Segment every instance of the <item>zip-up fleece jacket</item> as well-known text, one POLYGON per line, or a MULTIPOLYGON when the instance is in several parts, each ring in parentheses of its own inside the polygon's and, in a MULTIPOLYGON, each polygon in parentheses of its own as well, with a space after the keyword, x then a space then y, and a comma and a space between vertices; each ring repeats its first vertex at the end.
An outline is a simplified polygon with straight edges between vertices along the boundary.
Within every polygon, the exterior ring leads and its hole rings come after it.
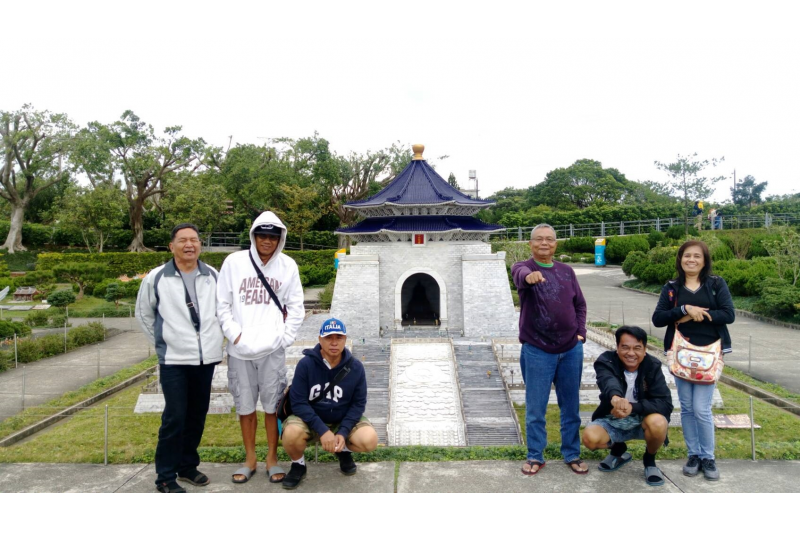
POLYGON ((179 365, 190 365, 213 364, 222 361, 222 352, 223 336, 217 317, 216 295, 218 272, 202 261, 198 261, 199 275, 195 277, 195 285, 200 323, 200 332, 195 331, 186 302, 184 282, 172 259, 168 262, 150 271, 141 283, 136 302, 136 316, 143 331, 155 346, 160 364, 179 365))

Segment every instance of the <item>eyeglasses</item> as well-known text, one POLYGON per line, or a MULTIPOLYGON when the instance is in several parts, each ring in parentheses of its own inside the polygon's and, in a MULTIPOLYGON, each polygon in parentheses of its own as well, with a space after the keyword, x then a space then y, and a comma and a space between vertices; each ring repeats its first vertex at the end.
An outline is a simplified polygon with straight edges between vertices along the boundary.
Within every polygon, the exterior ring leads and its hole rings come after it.
POLYGON ((535 243, 539 243, 546 242, 549 244, 552 244, 556 242, 556 239, 553 237, 536 237, 531 240, 535 243))
POLYGON ((176 240, 177 245, 178 244, 184 244, 188 243, 195 244, 200 244, 201 241, 197 238, 191 238, 185 239, 187 238, 183 238, 176 240))

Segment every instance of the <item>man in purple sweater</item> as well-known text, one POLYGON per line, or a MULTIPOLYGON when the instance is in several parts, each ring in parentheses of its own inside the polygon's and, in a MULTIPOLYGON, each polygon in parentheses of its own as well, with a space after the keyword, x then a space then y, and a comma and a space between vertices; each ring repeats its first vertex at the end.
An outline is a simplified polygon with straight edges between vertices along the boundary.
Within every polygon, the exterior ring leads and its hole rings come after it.
POLYGON ((545 466, 543 451, 547 443, 545 416, 552 383, 555 385, 561 420, 561 451, 565 462, 575 474, 587 474, 588 466, 580 458, 580 436, 579 393, 583 362, 583 342, 585 342, 587 306, 573 270, 570 266, 553 260, 557 245, 555 230, 550 225, 540 224, 532 230, 530 243, 532 259, 512 265, 512 276, 519 295, 521 307, 519 330, 519 339, 522 344, 520 362, 523 379, 526 385, 526 422, 528 455, 521 472, 526 475, 534 475, 545 466))

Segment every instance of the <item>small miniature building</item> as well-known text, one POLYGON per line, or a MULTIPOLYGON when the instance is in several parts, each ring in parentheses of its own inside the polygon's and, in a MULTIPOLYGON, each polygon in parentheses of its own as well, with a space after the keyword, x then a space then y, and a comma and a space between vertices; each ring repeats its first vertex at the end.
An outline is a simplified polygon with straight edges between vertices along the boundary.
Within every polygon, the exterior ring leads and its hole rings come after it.
POLYGON ((340 228, 335 233, 348 236, 352 244, 349 255, 340 258, 331 310, 331 314, 342 319, 348 325, 348 333, 356 337, 374 337, 389 330, 400 330, 409 326, 428 326, 471 337, 489 335, 509 334, 517 329, 517 321, 505 266, 505 252, 492 253, 488 241, 490 234, 504 230, 502 226, 487 224, 473 216, 481 210, 491 206, 493 202, 474 199, 449 185, 422 157, 424 145, 413 145, 414 157, 410 164, 381 191, 368 199, 348 203, 347 208, 357 210, 365 219, 351 226, 340 228))
POLYGON ((20 287, 15 291, 14 296, 14 301, 34 301, 35 297, 41 294, 35 287, 20 287))

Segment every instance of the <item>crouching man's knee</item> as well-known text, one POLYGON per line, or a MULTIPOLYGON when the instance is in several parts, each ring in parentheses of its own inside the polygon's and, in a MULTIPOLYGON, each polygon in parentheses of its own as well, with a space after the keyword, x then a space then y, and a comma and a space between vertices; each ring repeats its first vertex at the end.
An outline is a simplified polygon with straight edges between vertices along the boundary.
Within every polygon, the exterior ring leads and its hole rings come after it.
POLYGON ((650 438, 647 440, 659 440, 664 441, 666 437, 668 428, 668 421, 662 414, 654 413, 645 417, 642 424, 646 437, 650 438))
POLYGON ((305 448, 307 440, 307 435, 305 430, 301 427, 297 425, 286 425, 283 430, 282 439, 284 448, 290 447, 291 448, 295 448, 300 447, 305 448))
POLYGON ((585 428, 582 437, 583 445, 590 450, 594 450, 606 448, 609 440, 609 435, 601 426, 590 426, 585 428))
POLYGON ((374 428, 370 425, 365 425, 356 429, 349 435, 348 442, 348 448, 355 452, 361 452, 361 453, 374 451, 377 447, 378 443, 378 437, 374 428))

